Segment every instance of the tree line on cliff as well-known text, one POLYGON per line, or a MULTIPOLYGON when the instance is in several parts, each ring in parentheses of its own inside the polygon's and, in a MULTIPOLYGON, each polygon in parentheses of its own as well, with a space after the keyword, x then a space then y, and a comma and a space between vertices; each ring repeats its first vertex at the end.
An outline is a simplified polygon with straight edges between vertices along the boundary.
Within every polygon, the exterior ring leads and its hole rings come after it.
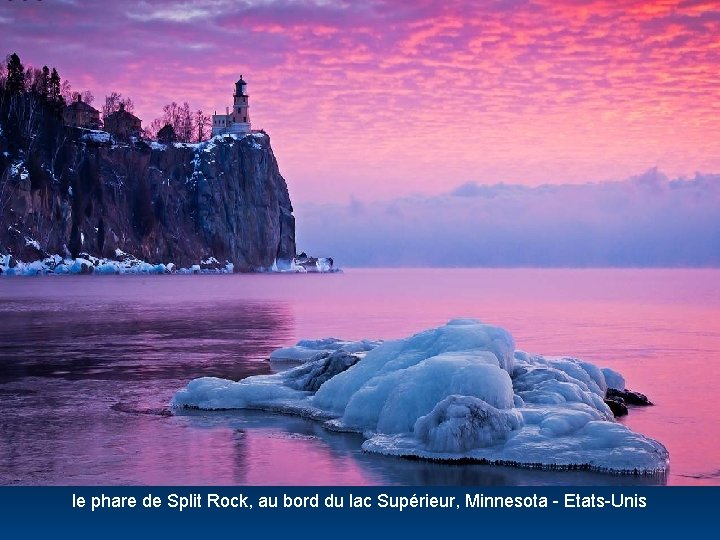
MULTIPOLYGON (((64 215, 69 211, 72 223, 67 245, 70 254, 75 257, 83 250, 83 238, 80 226, 83 220, 94 215, 96 209, 104 204, 97 152, 91 149, 80 151, 72 144, 72 135, 64 126, 62 113, 68 102, 80 96, 87 104, 95 100, 89 91, 73 92, 69 83, 61 79, 57 69, 45 66, 39 69, 24 66, 17 54, 11 54, 0 68, 0 222, 14 230, 18 216, 18 208, 13 209, 13 201, 17 204, 18 178, 27 180, 34 201, 43 201, 42 206, 51 212, 31 212, 33 234, 44 247, 55 233, 54 227, 64 221, 64 215), (70 200, 70 209, 64 208, 61 199, 70 200)), ((152 230, 156 219, 156 213, 147 179, 140 173, 129 196, 133 206, 132 225, 138 237, 143 238, 152 230)), ((105 100, 103 114, 108 115, 124 106, 126 110, 133 110, 133 101, 113 91, 105 100)), ((101 215, 96 222, 98 251, 103 252, 105 222, 101 215)))
MULTIPOLYGON (((57 69, 46 66, 39 68, 24 66, 16 52, 7 56, 6 62, 0 65, 0 99, 4 101, 20 96, 31 98, 29 115, 22 114, 22 119, 29 131, 28 121, 37 117, 33 115, 41 104, 52 114, 61 119, 63 110, 68 104, 80 99, 89 105, 94 103, 95 97, 90 90, 73 90, 70 81, 61 79, 57 69)), ((173 101, 163 107, 162 114, 143 129, 143 137, 150 140, 160 140, 167 143, 174 142, 193 143, 207 140, 211 132, 211 117, 200 109, 193 111, 187 101, 180 103, 173 101)), ((122 107, 131 114, 136 110, 132 99, 112 90, 105 98, 100 109, 103 120, 122 107)), ((8 112, 16 113, 16 102, 8 112)))

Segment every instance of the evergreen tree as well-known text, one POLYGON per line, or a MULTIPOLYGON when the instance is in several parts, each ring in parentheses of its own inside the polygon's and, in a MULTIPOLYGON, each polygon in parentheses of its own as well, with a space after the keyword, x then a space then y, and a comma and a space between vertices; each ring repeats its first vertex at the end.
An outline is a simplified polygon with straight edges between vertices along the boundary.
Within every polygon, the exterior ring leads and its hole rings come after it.
POLYGON ((48 88, 48 95, 47 99, 56 115, 61 115, 66 103, 62 93, 62 87, 61 80, 57 71, 54 67, 50 76, 48 88))
POLYGON ((62 97, 61 86, 61 81, 57 70, 53 67, 50 77, 49 81, 48 94, 48 98, 49 102, 58 105, 64 101, 62 97))
POLYGON ((7 77, 6 88, 7 92, 11 95, 21 94, 25 89, 25 74, 24 67, 20 60, 19 56, 14 52, 9 58, 7 64, 7 69, 8 73, 7 77))
POLYGON ((44 65, 42 69, 37 86, 38 91, 42 98, 46 100, 48 99, 50 80, 50 72, 48 66, 44 65))

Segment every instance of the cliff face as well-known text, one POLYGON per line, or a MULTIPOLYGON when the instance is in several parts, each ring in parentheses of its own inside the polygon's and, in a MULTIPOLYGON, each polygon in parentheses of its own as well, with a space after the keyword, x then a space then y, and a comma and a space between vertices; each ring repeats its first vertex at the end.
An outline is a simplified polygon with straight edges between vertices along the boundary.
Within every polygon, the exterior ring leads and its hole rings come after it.
POLYGON ((172 262, 179 266, 189 266, 214 257, 222 267, 227 262, 233 263, 236 270, 251 270, 272 265, 275 260, 289 260, 295 256, 295 229, 291 203, 285 181, 281 176, 267 134, 257 133, 243 137, 225 136, 195 145, 165 145, 141 143, 123 146, 105 144, 102 140, 68 140, 67 134, 54 137, 62 143, 26 149, 12 147, 12 142, 0 136, 0 175, 0 252, 28 262, 52 254, 76 256, 84 252, 99 257, 115 258, 117 249, 151 263, 172 262))

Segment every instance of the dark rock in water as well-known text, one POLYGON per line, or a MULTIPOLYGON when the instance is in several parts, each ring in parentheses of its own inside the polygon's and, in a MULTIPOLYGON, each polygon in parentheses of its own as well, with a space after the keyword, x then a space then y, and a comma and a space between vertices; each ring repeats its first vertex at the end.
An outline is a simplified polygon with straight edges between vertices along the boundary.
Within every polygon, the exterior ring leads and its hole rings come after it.
POLYGON ((357 363, 361 358, 341 350, 338 350, 331 353, 324 353, 319 359, 311 361, 295 369, 292 379, 287 382, 293 389, 316 392, 324 382, 338 374, 345 371, 357 363))
POLYGON ((608 406, 613 413, 614 416, 617 417, 624 416, 628 414, 628 409, 624 401, 620 398, 608 398, 606 397, 604 401, 608 406))
POLYGON ((159 416, 168 417, 172 416, 172 413, 170 409, 165 407, 155 408, 144 408, 126 403, 120 402, 111 406, 110 408, 115 411, 131 414, 138 414, 159 416))
POLYGON ((614 399, 618 398, 622 399, 625 404, 641 406, 649 406, 654 404, 644 394, 630 390, 620 390, 609 388, 606 393, 606 399, 614 399))

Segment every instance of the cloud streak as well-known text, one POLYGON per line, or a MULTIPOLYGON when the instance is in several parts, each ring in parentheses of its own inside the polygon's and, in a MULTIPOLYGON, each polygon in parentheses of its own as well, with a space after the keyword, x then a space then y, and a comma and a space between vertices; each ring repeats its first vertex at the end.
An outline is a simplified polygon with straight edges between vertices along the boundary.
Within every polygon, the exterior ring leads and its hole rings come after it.
POLYGON ((621 182, 611 182, 539 186, 462 184, 444 195, 395 199, 367 204, 354 199, 348 204, 301 204, 296 209, 299 247, 310 252, 332 255, 341 266, 520 266, 581 267, 632 266, 647 267, 720 266, 720 175, 697 175, 692 179, 670 180, 654 168, 644 174, 621 182))

